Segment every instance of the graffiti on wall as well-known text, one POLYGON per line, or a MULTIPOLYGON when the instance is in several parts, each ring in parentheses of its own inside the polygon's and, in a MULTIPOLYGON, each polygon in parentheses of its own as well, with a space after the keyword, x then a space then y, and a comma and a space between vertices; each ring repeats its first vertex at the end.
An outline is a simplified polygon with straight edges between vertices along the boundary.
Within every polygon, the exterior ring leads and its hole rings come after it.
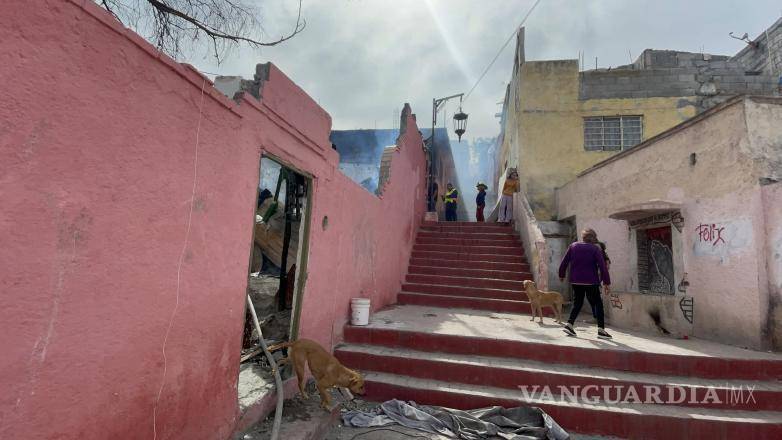
POLYGON ((694 315, 694 299, 691 297, 682 297, 679 303, 680 309, 682 312, 685 319, 691 324, 693 323, 694 315))
POLYGON ((717 246, 721 243, 726 244, 725 238, 723 235, 726 227, 717 225, 712 223, 713 224, 700 224, 696 229, 699 242, 704 243, 709 243, 713 246, 717 246))
POLYGON ((736 253, 749 246, 753 239, 753 230, 751 220, 747 219, 740 219, 740 220, 721 222, 699 222, 697 227, 693 229, 694 236, 693 241, 693 251, 696 256, 712 256, 725 257, 736 253))
POLYGON ((687 279, 687 275, 686 271, 683 276, 681 281, 678 286, 678 291, 686 294, 687 288, 689 287, 689 283, 687 279))
POLYGON ((612 293, 610 294, 609 295, 609 300, 612 307, 618 309, 622 310, 623 306, 621 299, 618 294, 612 293))

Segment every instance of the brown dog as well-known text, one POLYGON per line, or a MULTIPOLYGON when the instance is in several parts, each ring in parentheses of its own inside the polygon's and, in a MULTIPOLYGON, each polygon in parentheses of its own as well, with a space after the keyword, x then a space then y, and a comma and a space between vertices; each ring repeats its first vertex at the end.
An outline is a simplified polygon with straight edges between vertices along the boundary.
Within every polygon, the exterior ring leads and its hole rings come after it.
POLYGON ((300 339, 295 341, 282 343, 269 347, 269 351, 285 348, 289 348, 288 357, 282 359, 278 362, 278 366, 292 362, 297 376, 299 389, 303 398, 308 398, 305 388, 305 365, 308 364, 311 372, 316 381, 318 390, 321 397, 321 406, 329 411, 332 403, 330 394, 328 390, 333 387, 344 387, 357 394, 364 394, 364 380, 360 373, 345 367, 331 354, 314 341, 306 339, 300 339))
POLYGON ((526 280, 522 283, 531 304, 532 321, 534 321, 536 312, 540 319, 541 324, 543 322, 542 311, 542 307, 550 307, 554 310, 556 317, 555 322, 561 323, 563 300, 561 293, 550 291, 539 291, 535 282, 530 280, 526 280))

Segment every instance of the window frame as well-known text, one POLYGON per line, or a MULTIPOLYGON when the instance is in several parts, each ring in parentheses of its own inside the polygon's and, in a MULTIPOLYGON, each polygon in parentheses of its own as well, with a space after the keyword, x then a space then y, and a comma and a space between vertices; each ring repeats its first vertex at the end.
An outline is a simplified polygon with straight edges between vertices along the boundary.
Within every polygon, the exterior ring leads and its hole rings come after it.
POLYGON ((644 118, 642 114, 636 115, 613 115, 587 116, 583 117, 583 149, 588 152, 599 151, 613 151, 620 152, 631 148, 643 142, 644 138, 644 118), (606 138, 606 120, 610 121, 619 119, 619 143, 618 148, 612 145, 607 145, 606 138), (631 145, 626 145, 625 135, 626 125, 632 118, 637 118, 638 124, 638 142, 631 145), (599 145, 587 136, 589 128, 593 131, 592 135, 594 137, 595 127, 589 127, 589 122, 600 121, 599 145))

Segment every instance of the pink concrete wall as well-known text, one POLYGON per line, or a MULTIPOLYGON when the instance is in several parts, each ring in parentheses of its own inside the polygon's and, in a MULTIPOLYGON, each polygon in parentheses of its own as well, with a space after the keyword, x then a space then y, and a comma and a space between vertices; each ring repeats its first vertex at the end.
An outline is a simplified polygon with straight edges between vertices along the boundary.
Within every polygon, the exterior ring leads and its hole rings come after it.
POLYGON ((376 307, 392 301, 404 273, 413 237, 423 212, 423 155, 412 115, 406 114, 409 130, 403 135, 383 200, 372 197, 337 171, 337 157, 327 140, 331 117, 273 66, 261 102, 247 97, 238 104, 223 97, 198 73, 163 56, 88 0, 12 1, 4 3, 0 21, 0 62, 4 84, 0 91, 0 234, 0 289, 3 293, 0 340, 0 438, 106 439, 218 439, 230 436, 238 419, 236 389, 260 155, 269 153, 314 177, 314 201, 308 277, 303 303, 302 334, 331 345, 339 340, 350 296, 371 296, 376 307), (329 229, 320 228, 322 216, 329 215, 329 229))
POLYGON ((407 268, 416 232, 426 208, 424 194, 420 189, 425 187, 425 158, 420 137, 408 105, 403 112, 402 131, 398 143, 398 151, 394 153, 389 179, 380 197, 369 193, 340 172, 334 173, 331 181, 316 182, 316 190, 320 194, 314 205, 305 302, 302 308, 301 336, 317 340, 328 348, 341 340, 343 327, 348 317, 350 299, 354 297, 372 298, 372 311, 394 302, 407 268), (323 216, 328 216, 328 227, 323 231, 323 216))

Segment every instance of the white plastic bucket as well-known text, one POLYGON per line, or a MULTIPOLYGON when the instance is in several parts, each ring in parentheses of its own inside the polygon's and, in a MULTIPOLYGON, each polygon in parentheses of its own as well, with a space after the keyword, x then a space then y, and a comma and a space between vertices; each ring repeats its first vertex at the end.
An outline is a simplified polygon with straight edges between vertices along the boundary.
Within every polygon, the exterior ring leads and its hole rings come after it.
POLYGON ((361 326, 368 325, 369 319, 370 303, 370 299, 362 298, 351 298, 351 324, 357 326, 361 326))

